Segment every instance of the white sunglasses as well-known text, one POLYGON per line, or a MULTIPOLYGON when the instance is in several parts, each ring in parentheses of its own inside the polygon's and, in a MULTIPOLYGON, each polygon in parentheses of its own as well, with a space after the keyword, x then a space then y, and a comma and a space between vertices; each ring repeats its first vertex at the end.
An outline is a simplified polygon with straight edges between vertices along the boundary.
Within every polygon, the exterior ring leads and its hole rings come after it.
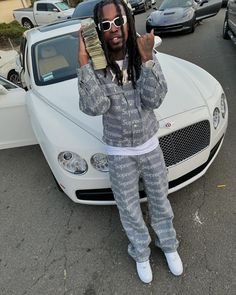
POLYGON ((98 28, 101 32, 102 30, 105 31, 109 31, 114 23, 115 27, 120 27, 125 24, 127 23, 127 17, 125 16, 119 16, 115 18, 111 21, 109 21, 107 20, 102 22, 98 24, 98 28))

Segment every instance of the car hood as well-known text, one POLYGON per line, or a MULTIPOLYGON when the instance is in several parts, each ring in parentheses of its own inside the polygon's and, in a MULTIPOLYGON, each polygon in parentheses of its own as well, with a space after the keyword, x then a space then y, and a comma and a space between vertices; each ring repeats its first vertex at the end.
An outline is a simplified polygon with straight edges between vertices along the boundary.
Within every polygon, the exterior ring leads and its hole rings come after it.
MULTIPOLYGON (((168 86, 168 92, 161 106, 155 111, 158 119, 160 120, 172 117, 178 114, 192 110, 206 105, 206 99, 214 93, 217 81, 209 74, 205 71, 190 63, 182 60, 162 53, 158 53, 157 57, 161 64, 163 72, 166 78, 168 86)), ((77 79, 72 79, 67 81, 62 82, 46 86, 36 87, 34 91, 37 97, 43 100, 51 107, 92 135, 101 140, 103 131, 101 116, 94 117, 86 115, 79 110, 79 99, 77 79)))
POLYGON ((187 18, 190 18, 189 13, 190 10, 192 10, 192 8, 182 8, 178 7, 180 8, 172 8, 163 10, 159 10, 151 13, 149 20, 151 17, 152 21, 150 23, 154 25, 160 26, 169 25, 180 21, 187 18))

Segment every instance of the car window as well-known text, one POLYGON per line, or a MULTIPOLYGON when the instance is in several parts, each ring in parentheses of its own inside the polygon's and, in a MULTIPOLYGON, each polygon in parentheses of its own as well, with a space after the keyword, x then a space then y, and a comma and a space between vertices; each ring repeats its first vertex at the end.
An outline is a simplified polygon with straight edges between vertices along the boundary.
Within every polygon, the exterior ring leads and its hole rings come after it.
POLYGON ((192 6, 192 0, 164 0, 160 6, 159 10, 170 9, 168 8, 184 7, 188 7, 192 6))
POLYGON ((62 36, 58 36, 53 38, 36 43, 32 48, 32 56, 33 68, 35 83, 38 85, 47 85, 74 78, 77 76, 77 70, 78 64, 77 60, 78 44, 78 32, 74 32, 62 36))
POLYGON ((54 4, 61 10, 64 11, 69 9, 70 7, 64 2, 59 2, 57 3, 54 4))
POLYGON ((37 10, 40 11, 47 11, 47 4, 45 3, 38 3, 37 6, 37 10))
POLYGON ((47 9, 48 11, 52 11, 56 10, 58 11, 58 8, 52 4, 50 3, 47 4, 47 9), (54 9, 55 10, 53 10, 53 9, 54 9))

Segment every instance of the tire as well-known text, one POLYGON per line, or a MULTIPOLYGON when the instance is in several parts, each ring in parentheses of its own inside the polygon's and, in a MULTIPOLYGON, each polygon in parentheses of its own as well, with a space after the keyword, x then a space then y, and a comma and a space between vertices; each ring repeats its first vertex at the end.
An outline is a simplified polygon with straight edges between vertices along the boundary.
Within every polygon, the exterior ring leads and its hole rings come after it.
POLYGON ((190 33, 194 33, 195 29, 195 22, 193 22, 191 26, 190 33))
POLYGON ((223 26, 223 38, 226 39, 230 39, 229 35, 228 34, 229 29, 228 22, 228 18, 226 14, 223 26))
POLYGON ((195 29, 196 21, 196 17, 194 17, 192 21, 191 27, 189 31, 189 33, 194 33, 195 29))
POLYGON ((18 73, 14 70, 13 70, 11 71, 10 71, 7 77, 7 79, 17 85, 20 85, 20 78, 18 73))
POLYGON ((29 19, 25 18, 23 18, 22 21, 22 26, 27 29, 30 29, 34 27, 32 23, 29 19))
POLYGON ((152 29, 153 28, 147 25, 146 26, 146 32, 149 33, 150 33, 152 29))

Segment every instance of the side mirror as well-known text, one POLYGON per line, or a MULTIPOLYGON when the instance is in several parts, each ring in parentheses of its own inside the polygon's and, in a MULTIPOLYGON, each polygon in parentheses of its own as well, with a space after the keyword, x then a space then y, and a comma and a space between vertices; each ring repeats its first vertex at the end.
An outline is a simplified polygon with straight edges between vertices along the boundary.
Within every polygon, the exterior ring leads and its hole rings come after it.
POLYGON ((153 10, 158 10, 158 8, 157 7, 153 7, 153 10))
POLYGON ((8 90, 2 85, 0 85, 0 95, 4 95, 8 93, 8 90))
POLYGON ((154 39, 154 49, 155 49, 161 45, 162 41, 162 40, 159 36, 155 36, 154 39))
POLYGON ((57 8, 53 8, 52 11, 55 12, 59 12, 59 11, 57 8))

